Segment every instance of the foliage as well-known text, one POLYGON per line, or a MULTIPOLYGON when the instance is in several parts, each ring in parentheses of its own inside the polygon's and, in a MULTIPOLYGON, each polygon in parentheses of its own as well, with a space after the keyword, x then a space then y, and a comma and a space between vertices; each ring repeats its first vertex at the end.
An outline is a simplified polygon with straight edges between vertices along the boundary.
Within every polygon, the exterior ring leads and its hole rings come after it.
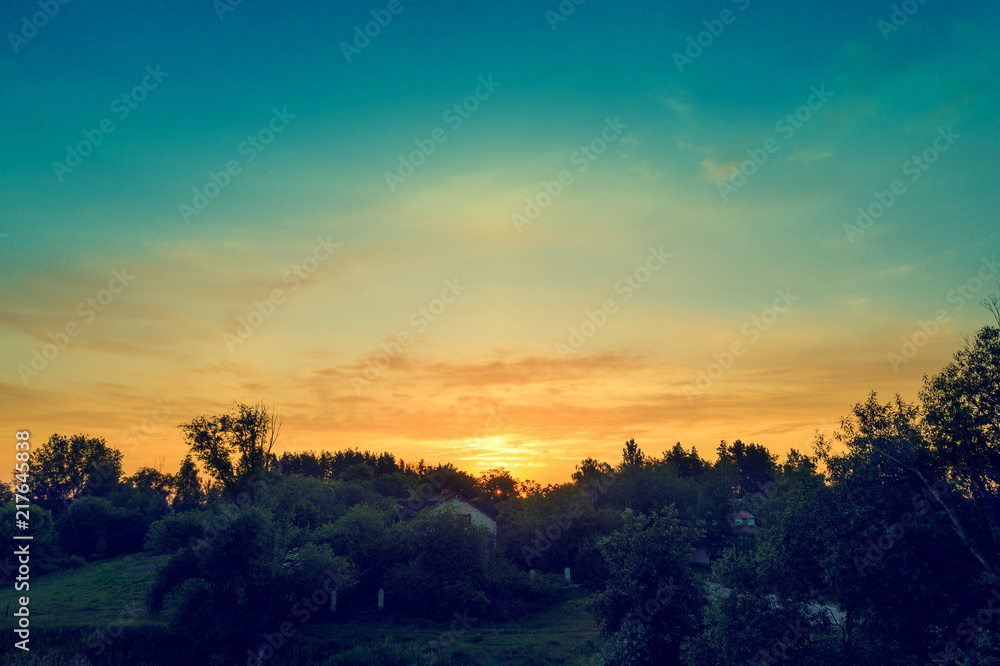
POLYGON ((467 516, 447 509, 422 511, 410 520, 396 526, 395 533, 401 548, 401 558, 385 575, 385 591, 402 606, 413 611, 444 617, 455 611, 467 610, 474 614, 484 612, 490 601, 485 592, 486 572, 491 559, 492 537, 484 527, 472 523, 467 516))
POLYGON ((16 523, 18 510, 15 503, 11 502, 0 505, 0 541, 14 549, 18 544, 13 536, 29 534, 32 538, 30 545, 31 551, 45 553, 44 557, 31 559, 32 573, 44 574, 58 569, 63 563, 57 540, 54 520, 51 512, 35 504, 29 504, 29 531, 19 529, 16 523))
POLYGON ((60 545, 67 554, 92 559, 97 559, 141 551, 148 523, 140 512, 113 505, 108 499, 101 497, 83 497, 74 501, 66 512, 62 513, 55 522, 60 545))
POLYGON ((32 492, 39 503, 51 510, 62 510, 69 501, 85 496, 102 496, 118 485, 121 478, 123 456, 121 452, 108 446, 103 438, 88 437, 79 433, 70 437, 54 434, 33 452, 31 466, 31 480, 32 492))
POLYGON ((205 500, 205 495, 199 475, 199 471, 197 466, 189 453, 182 462, 179 470, 173 478, 173 488, 174 494, 171 507, 176 511, 188 511, 198 508, 205 500))
POLYGON ((703 586, 693 573, 689 564, 694 542, 700 535, 697 530, 681 526, 675 508, 667 507, 661 512, 653 512, 648 515, 625 510, 621 529, 598 541, 598 547, 608 565, 609 577, 605 587, 594 603, 595 615, 601 624, 603 633, 611 637, 613 645, 632 646, 617 658, 615 663, 680 664, 680 646, 684 639, 695 633, 704 601, 703 586))
POLYGON ((483 472, 478 479, 479 492, 483 498, 494 502, 498 502, 517 497, 519 493, 518 482, 508 471, 502 468, 493 468, 483 472))
POLYGON ((299 548, 288 548, 286 536, 267 509, 252 506, 243 510, 213 538, 201 542, 197 548, 186 547, 177 552, 159 572, 149 599, 150 609, 155 611, 165 603, 169 613, 171 630, 208 650, 233 657, 259 644, 263 634, 300 613, 311 614, 302 606, 293 605, 301 598, 310 598, 320 588, 325 594, 338 589, 349 589, 355 585, 354 566, 344 558, 335 556, 328 545, 307 544, 299 548))
POLYGON ((234 411, 213 417, 197 416, 191 422, 180 425, 191 454, 200 461, 207 472, 230 493, 235 493, 240 482, 270 467, 276 460, 271 452, 280 430, 280 423, 276 415, 269 413, 265 404, 248 405, 244 403, 236 403, 234 411))

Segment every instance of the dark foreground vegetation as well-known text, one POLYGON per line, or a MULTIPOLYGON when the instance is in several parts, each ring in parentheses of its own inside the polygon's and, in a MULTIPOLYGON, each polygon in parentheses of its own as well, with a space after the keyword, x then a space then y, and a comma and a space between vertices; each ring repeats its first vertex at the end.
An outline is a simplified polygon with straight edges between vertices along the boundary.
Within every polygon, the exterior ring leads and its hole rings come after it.
MULTIPOLYGON (((712 463, 679 445, 653 457, 629 440, 615 466, 591 459, 581 461, 569 484, 544 487, 495 469, 476 477, 449 465, 430 466, 357 450, 273 455, 280 424, 262 405, 238 405, 228 414, 200 417, 180 427, 190 452, 175 476, 146 467, 125 478, 120 453, 95 436, 54 436, 32 453, 32 576, 30 593, 13 592, 14 558, 5 554, 2 604, 15 608, 18 594, 33 595, 31 654, 13 648, 13 619, 8 615, 0 662, 23 664, 544 664, 954 664, 1000 665, 1000 329, 986 326, 938 374, 926 378, 917 404, 869 396, 844 419, 834 441, 818 436, 811 452, 792 451, 781 461, 760 444, 722 441, 712 463), (441 507, 441 492, 458 493, 496 521, 496 535, 464 513, 441 507)), ((5 487, 0 528, 5 545, 14 533, 14 495, 5 487)))

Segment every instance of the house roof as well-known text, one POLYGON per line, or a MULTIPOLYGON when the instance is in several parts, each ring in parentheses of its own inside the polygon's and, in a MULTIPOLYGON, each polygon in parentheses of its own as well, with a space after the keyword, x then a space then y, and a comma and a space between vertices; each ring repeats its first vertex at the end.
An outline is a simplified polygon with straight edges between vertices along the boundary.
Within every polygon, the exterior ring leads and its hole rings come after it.
POLYGON ((491 502, 484 500, 468 500, 458 492, 448 492, 442 491, 442 493, 431 497, 416 511, 418 512, 424 509, 438 507, 456 500, 461 502, 474 508, 495 522, 499 514, 491 502))
POLYGON ((495 522, 499 514, 491 502, 484 500, 469 500, 457 493, 442 494, 439 503, 450 502, 456 499, 477 509, 495 522))

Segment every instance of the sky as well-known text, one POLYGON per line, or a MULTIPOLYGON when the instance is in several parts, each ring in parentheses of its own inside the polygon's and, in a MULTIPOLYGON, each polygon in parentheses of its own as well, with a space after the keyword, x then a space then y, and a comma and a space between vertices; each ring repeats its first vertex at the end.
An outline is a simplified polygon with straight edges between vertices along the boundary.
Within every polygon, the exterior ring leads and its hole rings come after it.
POLYGON ((177 425, 248 402, 270 404, 284 419, 276 452, 352 448, 392 452, 406 460, 447 461, 474 473, 501 465, 522 479, 562 483, 584 457, 617 462, 628 438, 654 456, 678 442, 712 460, 719 440, 757 442, 776 452, 807 451, 817 429, 826 433, 871 391, 915 400, 924 375, 938 372, 969 335, 993 321, 978 300, 998 290, 998 94, 1000 6, 993 2, 723 1, 703 3, 484 0, 309 3, 298 0, 155 0, 141 5, 11 0, 0 11, 0 112, 0 431, 13 460, 13 431, 28 429, 37 445, 54 433, 99 436, 124 453, 126 473, 147 465, 175 472, 187 450, 177 425))

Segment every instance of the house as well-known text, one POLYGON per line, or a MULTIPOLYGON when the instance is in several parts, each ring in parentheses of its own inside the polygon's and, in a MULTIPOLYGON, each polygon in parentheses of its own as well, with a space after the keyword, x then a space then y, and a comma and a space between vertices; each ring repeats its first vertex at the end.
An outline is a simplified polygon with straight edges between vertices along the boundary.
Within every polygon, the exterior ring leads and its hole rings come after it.
POLYGON ((753 533, 757 528, 755 516, 749 512, 744 510, 741 510, 732 515, 734 532, 741 533, 753 533))
POLYGON ((479 500, 469 500, 455 492, 451 492, 445 489, 440 494, 430 497, 419 510, 427 509, 435 511, 448 510, 459 512, 469 516, 473 524, 485 526, 495 538, 497 532, 497 521, 498 513, 491 502, 479 500))
POLYGON ((495 536, 497 532, 497 519, 498 513, 491 502, 482 500, 472 501, 466 499, 457 493, 442 494, 440 500, 432 509, 437 511, 448 509, 469 515, 473 523, 484 526, 495 536))
MULTIPOLYGON (((735 547, 725 540, 721 542, 710 540, 696 546, 690 560, 691 564, 710 566, 713 560, 717 559, 727 550, 731 550, 735 547)), ((758 529, 756 517, 747 510, 738 510, 729 515, 728 522, 733 534, 738 535, 754 534, 758 529)), ((704 519, 698 519, 695 524, 705 530, 708 524, 704 519)), ((716 526, 716 520, 711 523, 716 526)))

